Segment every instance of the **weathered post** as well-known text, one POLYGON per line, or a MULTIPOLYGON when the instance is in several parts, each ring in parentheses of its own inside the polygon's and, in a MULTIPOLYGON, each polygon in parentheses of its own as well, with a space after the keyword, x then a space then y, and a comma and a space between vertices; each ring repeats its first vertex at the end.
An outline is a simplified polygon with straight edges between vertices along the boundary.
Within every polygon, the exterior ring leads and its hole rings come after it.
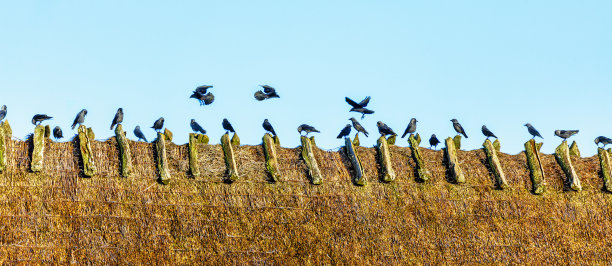
POLYGON ((576 156, 580 158, 581 156, 578 146, 576 142, 574 140, 569 149, 569 152, 571 156, 576 156))
POLYGON ((225 162, 226 166, 226 177, 225 181, 229 183, 236 181, 239 177, 237 169, 237 166, 233 149, 233 145, 228 133, 225 133, 221 138, 221 144, 223 149, 225 162))
POLYGON ((189 133, 189 142, 188 146, 189 150, 189 166, 192 177, 199 177, 200 173, 198 165, 198 148, 199 144, 208 144, 209 140, 208 135, 193 133, 189 133))
POLYGON ((603 179, 604 189, 609 192, 612 192, 612 165, 610 152, 602 148, 598 148, 598 154, 600 161, 600 165, 603 179))
POLYGON ((265 163, 267 173, 269 177, 271 182, 278 182, 280 179, 280 171, 278 165, 276 150, 276 142, 271 135, 266 133, 263 137, 262 144, 264 152, 266 162, 265 163))
POLYGON ((445 146, 446 144, 445 153, 446 159, 452 176, 455 183, 465 183, 465 176, 459 164, 457 156, 457 152, 455 146, 455 141, 458 137, 455 137, 455 140, 449 137, 450 138, 445 139, 445 146))
POLYGON ((40 172, 43 168, 44 157, 45 137, 44 138, 45 132, 45 127, 42 125, 37 125, 34 130, 34 134, 32 138, 33 144, 33 148, 31 166, 31 172, 40 172))
POLYGON ((84 125, 80 125, 78 129, 78 133, 79 145, 81 156, 83 164, 83 172, 85 176, 90 177, 96 174, 97 171, 90 142, 94 140, 95 136, 93 130, 90 128, 88 128, 84 125))
POLYGON ((354 140, 352 142, 354 147, 359 146, 360 146, 359 133, 358 131, 355 135, 354 140))
POLYGON ((382 181, 386 182, 390 182, 395 181, 396 175, 392 167, 389 145, 387 139, 382 135, 377 141, 377 145, 376 147, 378 152, 378 156, 379 162, 381 166, 381 171, 382 181))
POLYGON ((363 186, 366 184, 366 179, 365 181, 363 167, 359 158, 355 152, 354 146, 353 145, 353 141, 352 143, 349 137, 345 138, 345 145, 344 150, 351 163, 353 169, 355 173, 355 175, 353 179, 354 184, 356 185, 363 186))
POLYGON ((397 137, 396 135, 392 135, 390 136, 386 139, 388 144, 389 145, 395 145, 397 137))
POLYGON ((461 135, 457 135, 453 138, 454 146, 455 144, 455 149, 460 150, 461 148, 461 139, 462 139, 461 135))
POLYGON ((318 166, 318 164, 314 155, 314 148, 313 150, 314 142, 314 137, 308 138, 304 136, 301 136, 302 150, 301 155, 305 162, 308 169, 308 174, 311 180, 311 183, 315 185, 319 185, 323 182, 322 178, 322 174, 318 166))
POLYGON ((581 183, 573 165, 570 156, 570 150, 566 140, 564 140, 555 150, 555 157, 557 161, 563 170, 566 176, 565 183, 570 185, 570 188, 575 191, 582 191, 581 183))
MULTIPOLYGON (((7 129, 6 131, 5 127, 8 126, 8 122, 5 121, 0 123, 0 172, 4 172, 6 170, 7 162, 7 153, 6 155, 7 147, 7 141, 11 138, 10 134, 7 134, 7 129)), ((10 132, 10 127, 9 130, 10 132)))
POLYGON ((498 149, 499 145, 499 140, 496 139, 495 142, 497 145, 493 144, 488 138, 483 144, 483 145, 488 162, 496 181, 496 187, 500 189, 505 189, 509 187, 499 160, 497 154, 498 149))
MULTIPOLYGON (((157 159, 157 167, 159 174, 158 182, 165 185, 169 183, 171 176, 168 167, 167 159, 166 144, 166 140, 168 140, 168 136, 164 133, 158 132, 157 134, 157 138, 155 142, 157 159)), ((169 137, 172 137, 171 133, 169 137)))
POLYGON ((131 153, 130 149, 129 142, 126 136, 126 132, 122 128, 122 124, 118 124, 115 129, 115 133, 119 151, 121 170, 121 177, 127 178, 131 176, 132 170, 132 166, 131 153))
POLYGON ((539 151, 543 143, 536 143, 534 139, 532 139, 525 143, 525 151, 530 172, 532 183, 532 192, 537 195, 544 193, 546 184, 544 171, 541 162, 540 158, 539 151))
POLYGON ((416 167, 417 175, 418 180, 423 182, 428 181, 431 177, 430 171, 426 169, 424 161, 419 149, 419 144, 420 146, 421 139, 419 134, 414 135, 410 134, 408 141, 410 145, 412 153, 412 156, 416 163, 416 167))
POLYGON ((240 146, 240 139, 237 134, 238 133, 234 133, 232 139, 231 137, 231 141, 232 145, 236 146, 240 146))

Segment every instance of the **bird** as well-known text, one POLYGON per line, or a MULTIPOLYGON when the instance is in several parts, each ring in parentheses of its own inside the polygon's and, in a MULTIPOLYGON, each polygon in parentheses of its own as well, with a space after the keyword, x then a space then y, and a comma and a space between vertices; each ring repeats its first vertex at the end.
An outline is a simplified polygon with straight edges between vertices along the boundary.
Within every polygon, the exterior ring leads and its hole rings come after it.
POLYGON ((134 134, 137 138, 138 136, 138 141, 142 140, 141 139, 145 141, 146 142, 148 142, 145 136, 142 131, 141 132, 140 126, 136 126, 134 130, 134 134))
POLYGON ((73 124, 72 125, 72 129, 74 129, 78 123, 79 127, 83 122, 84 124, 85 116, 86 116, 88 112, 86 109, 82 109, 77 115, 74 120, 73 124))
POLYGON ((203 129, 195 120, 196 119, 191 119, 190 125, 193 131, 196 133, 200 132, 202 134, 206 134, 206 130, 203 129))
POLYGON ((259 90, 255 92, 254 97, 256 100, 261 101, 262 101, 268 98, 267 93, 266 95, 263 91, 259 90))
POLYGON ((152 128, 157 131, 159 132, 163 127, 165 120, 163 117, 161 117, 157 120, 156 120, 151 128, 152 128))
POLYGON ((482 129, 482 133, 487 137, 488 140, 491 137, 493 137, 497 139, 497 138, 494 133, 489 130, 486 126, 487 125, 483 125, 481 131, 482 129))
POLYGON ((578 133, 580 131, 578 130, 555 130, 554 134, 559 137, 565 140, 566 140, 572 136, 578 133))
POLYGON ((417 125, 416 124, 418 121, 414 118, 412 118, 409 123, 406 129, 401 138, 403 138, 408 134, 410 133, 411 134, 415 132, 416 132, 417 125))
POLYGON ((350 112, 357 112, 362 114, 361 120, 362 119, 364 118, 366 114, 373 114, 374 112, 375 111, 365 108, 361 107, 363 108, 354 108, 350 109, 350 112))
POLYGON ((6 117, 7 111, 7 107, 6 105, 2 105, 4 106, 0 107, 0 121, 1 121, 6 117))
POLYGON ((222 124, 223 129, 227 130, 226 131, 226 133, 230 132, 235 133, 235 131, 231 124, 230 123, 226 118, 224 118, 222 124))
POLYGON ((437 147, 437 146, 440 142, 436 136, 435 134, 432 134, 429 140, 430 145, 430 149, 433 145, 434 149, 434 151, 437 147))
POLYGON ((210 92, 206 93, 208 94, 203 95, 203 99, 202 100, 204 104, 205 105, 209 105, 213 103, 215 98, 213 94, 210 92))
POLYGON ((54 118, 44 114, 37 114, 33 116, 32 120, 32 124, 34 124, 34 125, 42 123, 42 121, 48 120, 54 118))
POLYGON ((272 126, 268 119, 265 119, 263 122, 262 127, 263 125, 263 127, 266 131, 272 133, 275 137, 276 135, 276 134, 273 127, 272 126))
POLYGON ((311 126, 306 124, 301 124, 297 129, 300 134, 302 134, 302 132, 306 132, 306 136, 310 133, 316 132, 314 133, 321 133, 317 129, 311 126))
POLYGON ((276 92, 275 88, 272 87, 268 85, 260 85, 263 89, 264 87, 264 92, 268 97, 269 98, 280 98, 278 94, 276 92))
POLYGON ((458 134, 462 134, 465 138, 469 138, 468 137, 460 123, 459 123, 457 119, 452 119, 449 121, 453 122, 453 126, 455 130, 458 134))
POLYGON ((367 138, 369 134, 361 124, 353 117, 349 119, 352 122, 353 126, 358 133, 360 132, 364 134, 367 138))
POLYGON ((195 91, 195 92, 199 92, 201 94, 206 94, 208 89, 214 87, 211 85, 201 85, 203 86, 198 86, 195 91))
POLYGON ((192 95, 190 97, 198 100, 200 104, 200 106, 213 104, 212 103, 214 102, 214 95, 210 92, 209 92, 205 94, 200 92, 196 90, 197 91, 193 91, 192 95))
POLYGON ((121 124, 123 121, 123 109, 121 108, 119 108, 116 113, 113 119, 111 126, 110 125, 110 130, 114 130, 112 129, 116 126, 115 125, 121 124))
POLYGON ((383 136, 390 135, 397 135, 393 130, 384 123, 378 120, 377 125, 379 133, 383 136))
POLYGON ((365 108, 368 104, 371 98, 372 97, 368 96, 366 98, 359 103, 358 103, 347 97, 345 97, 345 101, 354 108, 365 108))
POLYGON ((58 126, 56 126, 53 130, 53 135, 56 140, 58 140, 62 138, 63 138, 63 133, 60 127, 58 126))
POLYGON ((342 137, 346 137, 350 134, 352 126, 350 125, 352 124, 347 124, 341 131, 337 137, 337 139, 344 138, 342 137))
POLYGON ((539 132, 529 123, 526 123, 528 124, 523 125, 527 127, 528 131, 533 137, 532 139, 534 139, 536 136, 542 138, 543 140, 543 138, 539 132))
POLYGON ((601 143, 605 145, 603 147, 605 148, 606 145, 611 144, 612 144, 612 139, 608 138, 604 136, 600 136, 595 139, 595 144, 598 145, 601 143))

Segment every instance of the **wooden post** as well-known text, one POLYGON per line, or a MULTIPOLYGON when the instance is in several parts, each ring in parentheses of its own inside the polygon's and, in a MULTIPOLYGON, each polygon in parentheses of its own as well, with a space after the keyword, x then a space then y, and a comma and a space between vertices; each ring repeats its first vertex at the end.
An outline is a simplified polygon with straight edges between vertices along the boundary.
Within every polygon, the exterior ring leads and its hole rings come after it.
POLYGON ((488 160, 488 163, 495 178, 496 182, 496 187, 500 189, 505 189, 509 187, 499 160, 497 156, 497 153, 499 145, 499 141, 496 139, 495 141, 498 145, 494 145, 488 138, 483 144, 486 156, 488 160))
POLYGON ((362 164, 354 149, 353 142, 352 143, 349 137, 345 138, 345 145, 344 150, 351 163, 353 169, 355 173, 355 175, 353 179, 353 181, 355 185, 363 186, 367 183, 364 177, 364 173, 362 164))
POLYGON ((162 184, 166 185, 170 182, 171 176, 168 167, 167 158, 166 145, 166 141, 168 137, 164 133, 158 132, 157 134, 156 145, 157 167, 159 174, 158 182, 162 184))
POLYGON ((354 147, 359 146, 360 146, 359 133, 358 131, 355 135, 353 142, 352 142, 354 147))
POLYGON ((45 127, 42 125, 37 125, 35 128, 33 138, 32 137, 33 144, 33 148, 31 166, 31 172, 40 172, 43 168, 44 157, 45 139, 44 135, 45 133, 45 127))
POLYGON ((221 137, 221 144, 223 149, 226 167, 226 179, 225 181, 229 183, 233 182, 237 180, 239 176, 238 177, 237 165, 235 159, 232 142, 230 140, 228 132, 221 137))
POLYGON ((396 135, 392 135, 388 137, 387 140, 388 145, 395 145, 397 137, 396 135))
MULTIPOLYGON (((455 183, 465 183, 465 176, 459 164, 456 150, 455 145, 457 137, 454 139, 450 138, 445 139, 445 146, 446 144, 445 153, 446 159, 448 163, 448 166, 450 170, 455 183)), ((460 140, 460 135, 459 138, 460 140)))
POLYGON ((603 179, 604 189, 605 190, 609 192, 612 192, 612 165, 610 152, 602 148, 598 148, 598 154, 600 161, 600 165, 603 179))
POLYGON ((387 139, 382 135, 377 141, 377 147, 379 162, 381 166, 382 181, 386 182, 390 182, 395 181, 396 175, 392 167, 391 158, 389 149, 389 145, 387 139))
POLYGON ((237 134, 238 133, 234 133, 232 138, 231 139, 231 144, 235 146, 240 146, 240 139, 237 134))
POLYGON ((198 144, 208 144, 210 138, 206 135, 194 133, 189 133, 189 142, 188 146, 189 150, 189 162, 190 172, 193 177, 199 177, 200 173, 198 165, 198 144))
POLYGON ((417 176, 418 180, 423 182, 428 181, 431 177, 430 171, 426 169, 424 161, 422 156, 419 150, 419 146, 421 141, 420 135, 418 134, 416 135, 410 134, 408 141, 410 145, 412 153, 412 156, 416 163, 417 176))
POLYGON ((457 135, 453 138, 454 146, 455 144, 455 149, 460 150, 461 148, 461 139, 462 139, 461 135, 457 135))
POLYGON ((276 142, 270 134, 266 133, 263 137, 262 141, 263 151, 264 149, 266 171, 269 177, 271 182, 278 182, 280 179, 280 171, 278 165, 276 150, 276 142))
POLYGON ((570 154, 570 150, 567 141, 564 140, 555 150, 555 157, 557 161, 563 170, 566 176, 565 183, 570 185, 570 188, 575 191, 582 191, 581 183, 573 165, 571 161, 570 154))
POLYGON ((532 182, 532 192, 537 195, 544 193, 546 184, 544 171, 541 162, 539 152, 540 148, 542 147, 542 143, 536 143, 534 139, 532 139, 525 143, 525 151, 528 165, 530 170, 530 174, 532 182))
POLYGON ((126 132, 122 130, 122 125, 118 124, 115 129, 116 139, 118 144, 120 160, 121 172, 121 176, 125 178, 131 177, 132 169, 132 164, 130 148, 128 140, 126 136, 126 132))
POLYGON ((302 150, 301 154, 307 166, 308 170, 308 174, 311 180, 311 184, 318 185, 322 184, 322 174, 319 168, 315 157, 313 148, 314 144, 312 142, 313 138, 310 139, 304 136, 301 136, 302 150))
POLYGON ((94 160, 90 142, 95 139, 94 133, 91 128, 88 128, 84 125, 80 125, 78 129, 78 133, 79 145, 81 155, 83 163, 83 172, 85 176, 90 177, 96 174, 97 170, 94 160))
POLYGON ((569 152, 571 156, 576 156, 580 158, 581 156, 578 146, 576 142, 574 140, 569 149, 569 152))
POLYGON ((6 155, 7 147, 7 142, 9 138, 10 140, 10 135, 5 134, 5 122, 1 122, 0 125, 0 172, 4 172, 6 170, 7 162, 7 153, 6 155))

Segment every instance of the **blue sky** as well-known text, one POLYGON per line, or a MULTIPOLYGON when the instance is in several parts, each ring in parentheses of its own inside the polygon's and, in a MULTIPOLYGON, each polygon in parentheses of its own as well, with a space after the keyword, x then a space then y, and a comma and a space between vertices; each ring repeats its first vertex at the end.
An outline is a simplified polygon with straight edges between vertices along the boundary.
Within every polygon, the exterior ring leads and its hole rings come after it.
POLYGON ((377 138, 376 121, 381 120, 401 134, 412 116, 419 120, 418 130, 426 139, 434 132, 439 138, 455 135, 449 119, 458 118, 470 137, 464 144, 465 149, 478 149, 484 140, 479 128, 485 124, 501 138, 503 152, 519 153, 530 136, 522 125, 531 122, 545 137, 544 151, 551 153, 561 140, 553 136, 554 129, 581 129, 576 139, 585 155, 595 154, 594 137, 601 135, 612 136, 612 109, 608 103, 612 80, 612 22, 611 1, 231 1, 57 1, 2 1, 0 5, 0 104, 8 104, 8 117, 16 137, 21 138, 32 132, 31 117, 38 112, 56 117, 49 124, 61 126, 67 136, 73 135, 69 127, 79 109, 89 109, 86 124, 94 129, 97 138, 104 139, 114 134, 108 129, 117 107, 124 107, 125 127, 131 137, 133 127, 140 124, 149 139, 155 138, 150 127, 159 116, 166 117, 166 126, 174 132, 176 143, 186 143, 190 119, 195 117, 216 144, 222 134, 221 121, 225 116, 229 119, 245 144, 259 144, 264 132, 260 123, 268 117, 280 136, 283 146, 292 147, 299 145, 298 124, 308 123, 323 131, 317 138, 317 145, 331 150, 342 145, 335 137, 353 115, 343 96, 359 100, 372 95, 370 107, 377 112, 361 122, 373 134, 361 142, 371 147, 377 138), (203 107, 188 96, 195 87, 203 84, 214 84, 215 104, 203 107), (259 83, 276 87, 282 99, 259 102, 252 99, 259 83))

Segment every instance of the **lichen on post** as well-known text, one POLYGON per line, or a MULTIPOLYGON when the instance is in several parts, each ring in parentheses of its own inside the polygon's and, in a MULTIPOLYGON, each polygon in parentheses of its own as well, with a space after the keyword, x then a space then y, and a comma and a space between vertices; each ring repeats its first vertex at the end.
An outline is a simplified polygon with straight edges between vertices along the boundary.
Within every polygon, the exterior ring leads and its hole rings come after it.
POLYGON ((8 121, 9 120, 4 120, 0 125, 2 128, 3 126, 5 136, 12 137, 12 130, 8 121))
POLYGON ((126 132, 122 130, 122 125, 118 124, 115 129, 115 133, 118 146, 120 159, 121 175, 122 177, 127 178, 131 176, 132 170, 132 166, 131 153, 130 149, 129 142, 126 136, 126 132))
POLYGON ((240 146, 240 139, 237 134, 238 133, 234 133, 232 138, 231 139, 231 144, 235 146, 240 146))
POLYGON ((446 144, 445 152, 445 156, 452 176, 455 183, 465 183, 465 176, 459 164, 457 154, 457 150, 455 147, 456 136, 454 139, 450 138, 445 139, 445 146, 446 144))
POLYGON ((557 161, 565 173, 566 177, 565 183, 569 185, 572 190, 577 191, 582 191, 581 183, 573 165, 571 159, 570 154, 570 150, 566 140, 564 140, 555 150, 555 157, 557 161))
POLYGON ((194 133, 189 133, 189 142, 188 146, 189 150, 189 164, 190 172, 192 177, 196 177, 200 176, 200 173, 198 165, 198 146, 201 144, 208 144, 209 140, 208 136, 206 135, 194 133))
POLYGON ((544 193, 546 185, 544 171, 541 162, 539 153, 542 143, 536 143, 533 138, 524 144, 527 161, 529 167, 532 184, 532 192, 537 195, 544 193))
POLYGON ((462 139, 461 135, 456 135, 453 139, 454 144, 456 149, 459 150, 461 149, 461 139, 462 139))
POLYGON ((571 156, 576 156, 580 158, 581 156, 578 146, 576 142, 577 141, 572 141, 574 142, 570 145, 569 152, 571 156))
POLYGON ((308 174, 311 180, 311 183, 315 185, 320 185, 323 181, 321 172, 318 166, 318 164, 314 155, 314 145, 312 141, 315 138, 313 137, 310 139, 304 136, 301 136, 302 150, 301 154, 303 159, 305 162, 308 169, 308 174))
POLYGON ((40 172, 43 168, 44 157, 45 139, 44 134, 45 136, 45 127, 41 125, 37 125, 34 130, 34 133, 32 139, 33 143, 33 147, 31 165, 31 172, 40 172))
POLYGON ((95 136, 91 128, 88 128, 84 125, 80 125, 78 129, 78 133, 79 147, 82 160, 83 164, 83 172, 85 176, 90 177, 94 176, 97 171, 90 142, 94 140, 95 136))
POLYGON ((428 181, 431 177, 430 171, 426 169, 424 161, 419 149, 421 139, 419 134, 416 135, 410 134, 408 141, 411 147, 412 155, 416 163, 416 167, 417 175, 418 180, 423 182, 428 181))
POLYGON ((266 133, 263 137, 262 144, 264 150, 266 171, 271 182, 278 182, 280 179, 280 171, 278 165, 276 150, 276 143, 274 139, 271 135, 266 133))
POLYGON ((6 157, 7 146, 6 148, 7 137, 5 133, 4 126, 2 123, 0 126, 0 172, 4 172, 6 168, 7 162, 7 155, 6 157))
POLYGON ((396 135, 392 135, 387 138, 387 143, 390 145, 395 145, 397 137, 396 135))
POLYGON ((390 182, 395 181, 396 175, 392 167, 389 145, 387 139, 382 135, 377 141, 377 146, 376 146, 378 153, 378 157, 381 168, 381 174, 383 182, 390 182))
POLYGON ((598 148, 598 154, 600 161, 600 165, 603 179, 604 189, 605 190, 609 192, 612 192, 612 165, 610 152, 602 148, 598 148))
POLYGON ((226 177, 225 181, 229 183, 236 181, 239 177, 237 169, 237 166, 233 149, 233 145, 229 137, 228 132, 221 137, 221 143, 224 154, 224 156, 226 167, 226 177))
POLYGON ((345 138, 345 145, 344 150, 351 163, 353 169, 355 173, 355 175, 353 179, 353 183, 356 185, 362 186, 366 185, 366 181, 364 177, 364 173, 362 164, 354 149, 353 142, 349 139, 351 138, 345 138))
POLYGON ((497 147, 487 138, 483 144, 484 149, 488 162, 488 163, 495 178, 496 182, 496 187, 500 189, 505 189, 509 187, 499 160, 497 154, 499 143, 497 139, 496 142, 498 143, 497 147))
POLYGON ((166 141, 167 137, 164 133, 158 132, 156 142, 157 167, 159 174, 158 182, 159 182, 165 185, 169 183, 171 176, 168 168, 166 148, 166 141))
POLYGON ((353 141, 352 142, 354 146, 360 146, 359 133, 359 132, 357 133, 356 134, 353 141))

